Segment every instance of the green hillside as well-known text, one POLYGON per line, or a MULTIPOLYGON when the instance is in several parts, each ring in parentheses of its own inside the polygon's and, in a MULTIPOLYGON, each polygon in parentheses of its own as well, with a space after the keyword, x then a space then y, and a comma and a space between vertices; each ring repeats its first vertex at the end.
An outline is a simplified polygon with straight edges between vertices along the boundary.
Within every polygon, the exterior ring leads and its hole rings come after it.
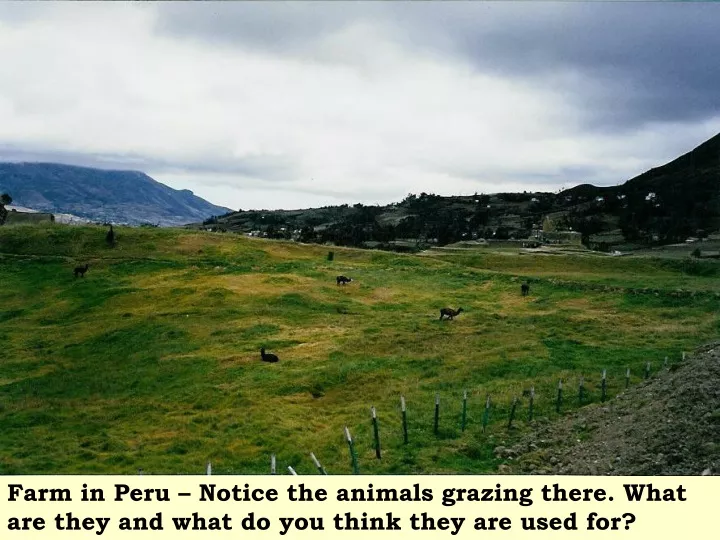
POLYGON ((0 474, 79 473, 201 473, 209 459, 216 473, 268 473, 270 454, 276 453, 280 472, 291 464, 300 474, 316 472, 307 454, 313 451, 330 473, 350 473, 348 450, 342 431, 347 424, 355 438, 362 473, 448 473, 492 471, 500 464, 492 449, 517 435, 505 429, 512 397, 520 397, 516 424, 522 433, 528 403, 523 391, 536 387, 535 414, 541 419, 555 417, 555 388, 560 377, 565 381, 564 411, 578 406, 577 379, 584 374, 589 399, 598 403, 600 371, 607 368, 610 397, 623 388, 626 365, 637 382, 647 361, 659 370, 665 356, 678 362, 682 352, 719 334, 720 267, 716 261, 665 260, 635 257, 518 255, 517 250, 489 250, 474 254, 405 255, 336 247, 334 261, 327 261, 327 247, 176 229, 118 228, 116 248, 106 247, 104 228, 51 225, 0 229, 0 474), (378 413, 384 458, 375 460, 369 410, 374 404, 378 413), (408 403, 409 445, 403 445, 399 407, 400 394, 408 403), (454 321, 438 321, 440 307, 465 308, 454 321), (459 429, 463 389, 469 393, 467 430, 459 429), (433 434, 434 394, 441 396, 439 434, 433 434), (487 432, 482 434, 483 405, 490 393, 492 406, 487 432), (260 362, 260 346, 280 356, 278 365, 260 362), (72 268, 89 261, 87 277, 74 279, 72 268), (336 286, 335 277, 341 273, 355 279, 347 286, 336 286), (531 296, 520 296, 520 281, 529 279, 531 296))

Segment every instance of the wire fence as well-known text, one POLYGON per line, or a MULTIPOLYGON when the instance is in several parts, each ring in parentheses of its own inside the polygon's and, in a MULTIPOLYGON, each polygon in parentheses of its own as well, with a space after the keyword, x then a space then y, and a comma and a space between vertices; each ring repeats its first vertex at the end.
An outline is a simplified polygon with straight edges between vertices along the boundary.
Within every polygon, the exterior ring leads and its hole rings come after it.
MULTIPOLYGON (((536 385, 519 386, 516 394, 506 392, 495 396, 478 389, 471 390, 463 389, 448 400, 452 406, 446 406, 441 393, 436 391, 432 404, 432 422, 423 406, 418 402, 416 419, 412 417, 413 408, 402 395, 398 397, 397 411, 386 416, 382 426, 376 407, 372 405, 368 407, 368 416, 372 440, 367 443, 371 445, 376 460, 383 460, 383 449, 389 441, 395 445, 412 446, 414 435, 427 431, 437 438, 443 438, 475 428, 486 437, 502 431, 506 433, 517 428, 519 423, 530 424, 541 419, 549 420, 594 403, 604 403, 613 395, 628 389, 633 385, 649 379, 660 371, 673 369, 680 359, 672 361, 666 356, 661 362, 649 362, 613 370, 603 369, 593 376, 580 373, 550 383, 546 380, 536 385), (387 437, 382 443, 381 435, 395 432, 393 437, 387 437), (457 409, 457 395, 463 396, 457 409), (471 397, 483 397, 477 401, 471 397)), ((360 458, 356 448, 356 441, 348 427, 343 428, 343 437, 348 449, 348 469, 336 474, 361 474, 360 458)), ((313 451, 308 456, 320 475, 329 474, 313 451)), ((277 455, 271 454, 269 461, 269 474, 277 474, 277 455)), ((212 463, 207 461, 205 474, 212 475, 212 463)), ((296 469, 289 465, 285 469, 292 475, 297 475, 296 469)), ((686 360, 686 353, 682 352, 681 361, 686 360)))

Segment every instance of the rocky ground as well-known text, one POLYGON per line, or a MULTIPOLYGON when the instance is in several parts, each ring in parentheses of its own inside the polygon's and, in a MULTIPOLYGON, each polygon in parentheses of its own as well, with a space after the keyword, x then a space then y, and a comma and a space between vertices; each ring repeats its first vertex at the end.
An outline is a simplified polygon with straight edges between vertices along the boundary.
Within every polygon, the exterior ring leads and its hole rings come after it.
POLYGON ((671 366, 650 379, 622 393, 606 403, 588 406, 555 422, 534 425, 521 442, 509 447, 496 447, 496 456, 506 459, 499 472, 514 474, 618 475, 720 475, 720 341, 700 348, 683 361, 671 366))

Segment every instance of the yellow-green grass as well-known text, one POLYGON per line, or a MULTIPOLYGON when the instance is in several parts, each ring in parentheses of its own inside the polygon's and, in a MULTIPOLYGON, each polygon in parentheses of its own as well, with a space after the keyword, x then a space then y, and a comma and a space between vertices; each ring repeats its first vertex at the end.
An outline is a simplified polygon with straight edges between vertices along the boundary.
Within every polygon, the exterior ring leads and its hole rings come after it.
POLYGON ((522 431, 527 414, 527 389, 536 387, 535 414, 552 419, 557 380, 565 380, 563 411, 577 406, 577 379, 584 375, 589 401, 600 401, 600 371, 608 369, 608 396, 622 390, 626 365, 632 367, 632 383, 639 381, 646 361, 655 369, 718 334, 718 265, 638 258, 597 258, 518 255, 506 252, 416 256, 249 239, 238 236, 171 229, 119 228, 116 248, 105 246, 103 228, 52 225, 0 228, 0 473, 134 473, 139 467, 150 473, 200 473, 209 459, 216 473, 266 473, 273 452, 282 468, 290 464, 300 473, 315 472, 308 454, 314 452, 331 474, 351 472, 342 430, 347 424, 355 438, 362 473, 429 473, 488 472, 498 465, 492 448, 514 436, 505 427, 512 397, 520 396, 516 425, 522 431), (369 410, 373 404, 378 410, 383 458, 375 460, 369 410), (407 400, 410 444, 403 446, 399 406, 400 394, 407 400), (438 321, 440 307, 465 308, 454 321, 438 321), (461 396, 468 389, 467 431, 460 432, 461 396), (433 434, 434 394, 441 397, 440 432, 433 434), (492 401, 490 424, 482 434, 483 404, 488 393, 492 401), (280 356, 278 365, 260 362, 260 346, 280 356), (72 267, 89 261, 87 277, 74 279, 72 267), (531 296, 520 297, 520 279, 531 279, 531 296), (342 273, 356 280, 347 286, 337 286, 334 277, 342 273), (677 287, 698 292, 693 296, 676 296, 677 287), (643 294, 629 293, 624 287, 653 289, 643 294), (327 261, 327 249, 335 251, 335 261, 327 261))

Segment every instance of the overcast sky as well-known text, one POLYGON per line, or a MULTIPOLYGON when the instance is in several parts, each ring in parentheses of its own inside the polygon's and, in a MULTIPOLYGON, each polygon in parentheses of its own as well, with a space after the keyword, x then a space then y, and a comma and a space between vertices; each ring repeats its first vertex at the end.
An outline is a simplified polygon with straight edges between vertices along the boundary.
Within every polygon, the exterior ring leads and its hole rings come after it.
POLYGON ((720 5, 707 3, 351 2, 1 3, 0 8, 0 161, 47 161, 143 171, 174 188, 187 188, 214 203, 234 208, 296 208, 339 203, 388 203, 422 191, 446 195, 531 190, 554 190, 582 183, 614 185, 679 156, 720 131, 720 5))

